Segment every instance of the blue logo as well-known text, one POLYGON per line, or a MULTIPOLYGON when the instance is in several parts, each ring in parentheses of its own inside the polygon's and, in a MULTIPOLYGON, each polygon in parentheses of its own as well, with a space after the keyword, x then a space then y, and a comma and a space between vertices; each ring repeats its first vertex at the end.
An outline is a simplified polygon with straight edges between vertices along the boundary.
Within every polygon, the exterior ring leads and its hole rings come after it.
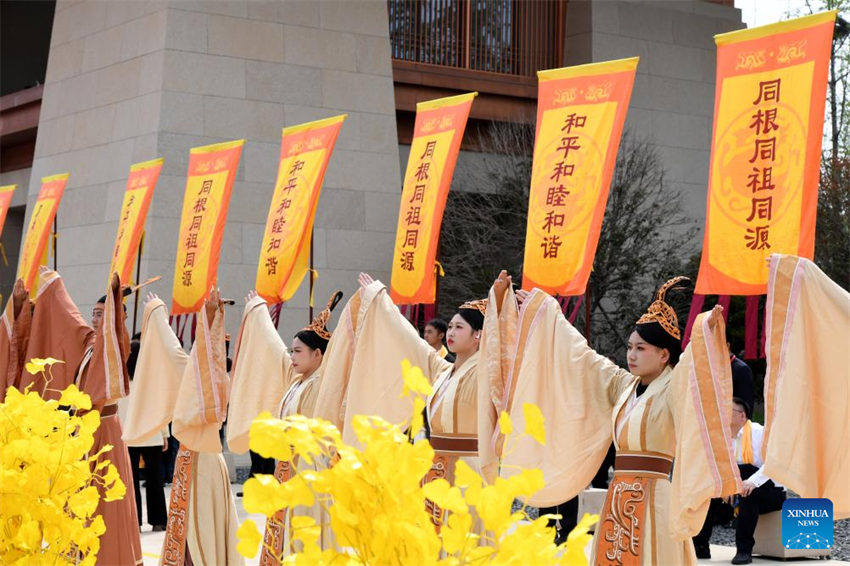
POLYGON ((782 533, 783 543, 786 549, 831 549, 833 544, 833 504, 829 499, 819 498, 791 498, 784 501, 782 509, 782 533))

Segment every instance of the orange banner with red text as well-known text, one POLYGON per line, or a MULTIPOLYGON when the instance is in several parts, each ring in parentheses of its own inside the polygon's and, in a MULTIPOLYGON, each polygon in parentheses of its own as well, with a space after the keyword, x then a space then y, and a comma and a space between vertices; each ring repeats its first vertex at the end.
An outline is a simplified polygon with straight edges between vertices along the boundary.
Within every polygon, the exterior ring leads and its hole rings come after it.
POLYGON ((24 243, 21 250, 21 255, 18 272, 18 277, 23 279, 26 288, 33 292, 33 285, 38 274, 38 267, 47 253, 47 246, 53 222, 61 199, 69 177, 69 172, 42 178, 42 184, 28 225, 24 243))
POLYGON ((268 303, 277 303, 289 300, 299 287, 308 269, 313 223, 325 172, 346 114, 283 129, 278 173, 271 205, 269 210, 257 269, 256 290, 268 303))
POLYGON ((436 293, 436 257, 443 213, 472 102, 477 93, 470 93, 451 97, 418 103, 413 136, 403 186, 394 251, 391 280, 391 297, 396 304, 434 303, 436 293))
POLYGON ((198 312, 216 281, 220 250, 230 197, 241 153, 245 140, 238 140, 191 149, 179 234, 173 289, 172 314, 185 314, 198 312))
POLYGON ((617 153, 634 81, 638 58, 625 59, 538 72, 539 83, 538 110, 523 269, 523 288, 528 290, 537 287, 553 295, 576 295, 584 293, 595 255, 617 153))
POLYGON ((4 224, 13 195, 17 185, 0 186, 0 235, 2 235, 4 224))
POLYGON ((761 27, 718 35, 715 39, 718 46, 715 107, 705 230, 700 269, 695 292, 701 294, 756 295, 766 293, 768 274, 767 257, 774 253, 797 255, 811 259, 813 255, 821 147, 829 59, 836 12, 832 11, 761 27))
POLYGON ((123 201, 109 275, 117 272, 122 283, 127 284, 131 283, 133 275, 134 262, 136 258, 144 229, 146 218, 153 194, 164 160, 160 158, 136 164, 131 166, 123 201))

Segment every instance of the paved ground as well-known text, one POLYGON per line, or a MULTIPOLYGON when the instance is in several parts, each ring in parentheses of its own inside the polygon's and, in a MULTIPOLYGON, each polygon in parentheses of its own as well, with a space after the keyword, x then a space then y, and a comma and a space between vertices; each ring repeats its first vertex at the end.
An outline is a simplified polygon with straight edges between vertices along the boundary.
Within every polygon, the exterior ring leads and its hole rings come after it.
MULTIPOLYGON (((150 525, 145 525, 141 536, 144 562, 144 566, 157 566, 165 533, 159 532, 150 532, 150 525)), ((729 564, 736 551, 733 547, 716 545, 711 545, 712 558, 707 560, 700 560, 699 564, 729 564)), ((810 559, 792 559, 785 562, 766 558, 754 557, 753 564, 772 564, 776 566, 791 563, 803 565, 810 562, 812 566, 850 564, 850 562, 843 562, 835 560, 821 561, 814 561, 810 559)), ((257 515, 249 515, 243 510, 241 498, 236 498, 238 513, 240 521, 250 518, 254 519, 260 529, 264 523, 264 517, 257 515)), ((232 484, 234 493, 241 491, 241 484, 232 484)), ((255 566, 259 560, 246 560, 247 566, 255 566)), ((166 487, 166 499, 170 492, 170 487, 166 487)), ((142 498, 144 509, 144 492, 142 498)))

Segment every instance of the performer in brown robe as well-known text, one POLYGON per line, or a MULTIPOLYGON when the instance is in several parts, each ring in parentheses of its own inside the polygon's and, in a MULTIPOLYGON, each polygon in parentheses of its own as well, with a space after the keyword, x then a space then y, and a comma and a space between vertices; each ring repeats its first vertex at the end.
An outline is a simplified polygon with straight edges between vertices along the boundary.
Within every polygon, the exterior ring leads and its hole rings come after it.
POLYGON ((7 387, 19 387, 26 360, 25 356, 29 339, 32 316, 32 306, 22 279, 18 279, 15 284, 12 295, 7 302, 6 307, 0 317, 0 402, 4 401, 7 387))
POLYGON ((46 399, 58 399, 62 390, 74 383, 91 397, 93 410, 100 410, 101 424, 95 435, 92 453, 96 452, 109 443, 113 448, 101 456, 114 464, 127 490, 123 499, 109 502, 100 501, 96 513, 102 515, 106 528, 96 563, 111 566, 142 565, 141 543, 137 524, 131 467, 126 446, 122 439, 121 425, 117 415, 117 400, 127 394, 129 381, 125 364, 129 343, 124 323, 125 316, 121 301, 121 287, 117 274, 113 276, 104 304, 103 319, 96 330, 86 323, 68 294, 58 273, 43 267, 35 302, 30 338, 25 359, 54 357, 65 362, 52 365, 46 382, 45 376, 22 373, 21 388, 30 385, 46 399))

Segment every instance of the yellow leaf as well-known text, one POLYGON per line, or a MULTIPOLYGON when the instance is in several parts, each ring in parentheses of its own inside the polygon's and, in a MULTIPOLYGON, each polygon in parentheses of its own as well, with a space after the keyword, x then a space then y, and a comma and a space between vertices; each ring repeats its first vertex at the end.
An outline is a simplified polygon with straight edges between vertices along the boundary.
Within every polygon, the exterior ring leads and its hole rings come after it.
POLYGON ((43 372, 45 368, 56 363, 64 363, 63 361, 50 357, 45 359, 39 358, 33 358, 28 362, 26 363, 25 368, 29 373, 34 375, 38 373, 43 372))
POLYGON ((237 545, 237 550, 243 557, 250 558, 255 557, 262 541, 262 536, 253 520, 248 519, 241 524, 237 532, 237 536, 239 541, 237 545))
POLYGON ((500 414, 498 421, 501 434, 506 436, 511 434, 513 430, 512 422, 510 416, 507 412, 503 411, 500 414))
POLYGON ((59 401, 60 405, 77 407, 75 408, 86 410, 90 410, 92 406, 90 397, 86 394, 80 391, 75 384, 71 384, 66 389, 62 391, 59 401))
POLYGON ((420 368, 412 365, 409 360, 405 358, 402 362, 402 376, 404 384, 402 395, 409 396, 411 392, 419 394, 426 397, 432 394, 433 389, 429 381, 420 368))
POLYGON ((245 510, 249 513, 257 513, 269 517, 279 510, 287 506, 287 499, 283 487, 273 475, 257 474, 246 481, 243 487, 243 503, 245 510))
POLYGON ((71 511, 78 517, 84 519, 89 518, 95 511, 97 507, 99 499, 99 495, 96 487, 92 486, 88 486, 82 490, 72 495, 68 500, 68 505, 71 511))
POLYGON ((461 494, 459 488, 451 486, 445 479, 439 478, 424 485, 423 490, 425 497, 444 509, 457 513, 468 513, 468 508, 461 494))
POLYGON ((531 436, 541 445, 546 445, 545 426, 545 420, 538 406, 531 403, 523 403, 523 409, 525 424, 525 433, 531 436))

